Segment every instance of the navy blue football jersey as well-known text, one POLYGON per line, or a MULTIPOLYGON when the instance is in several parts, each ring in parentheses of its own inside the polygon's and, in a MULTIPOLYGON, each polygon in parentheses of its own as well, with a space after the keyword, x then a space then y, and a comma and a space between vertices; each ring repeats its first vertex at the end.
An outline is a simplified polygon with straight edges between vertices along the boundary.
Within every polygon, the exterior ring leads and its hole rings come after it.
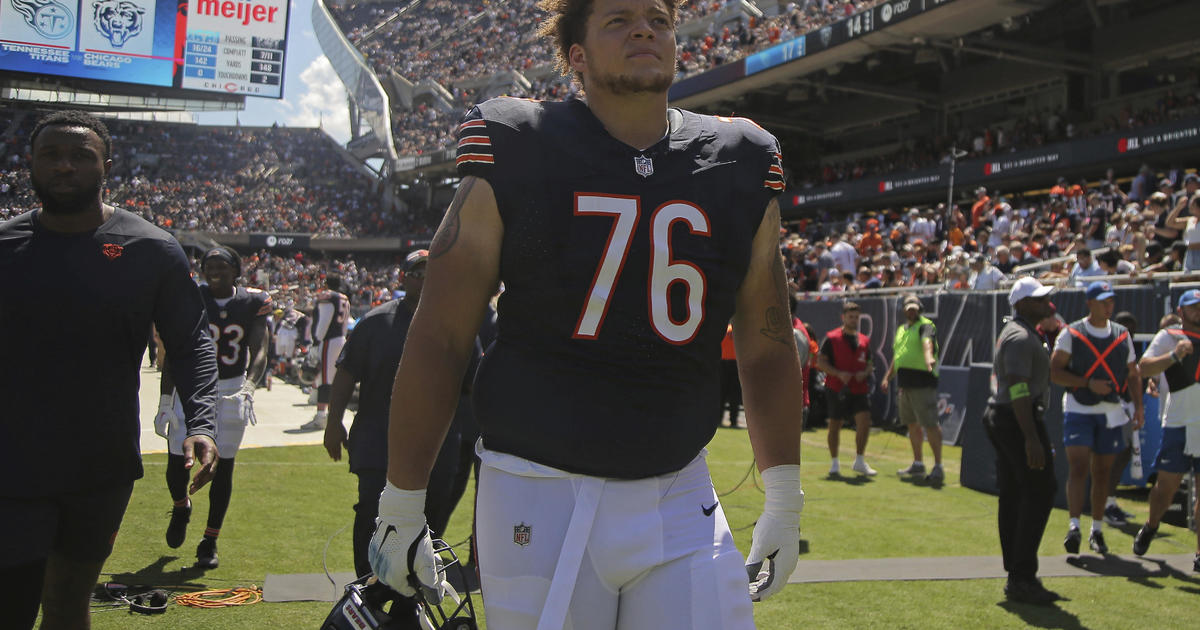
POLYGON ((346 336, 350 317, 350 304, 347 295, 334 291, 326 290, 317 296, 317 306, 313 308, 312 325, 312 336, 315 343, 346 336), (326 323, 321 320, 321 308, 322 304, 328 304, 332 309, 328 324, 322 334, 321 328, 326 323))
POLYGON ((607 477, 640 478, 678 470, 693 459, 714 434, 719 421, 719 345, 734 310, 736 292, 748 268, 752 242, 770 200, 784 187, 781 159, 776 138, 750 121, 671 110, 669 134, 643 152, 612 138, 583 101, 558 103, 499 97, 472 108, 458 129, 458 173, 483 178, 493 187, 504 229, 499 273, 505 289, 498 302, 498 337, 480 367, 475 390, 475 404, 486 447, 570 471, 607 477))
POLYGON ((242 377, 245 373, 249 362, 248 334, 257 320, 266 318, 272 311, 271 297, 267 293, 255 288, 236 287, 234 294, 224 305, 219 304, 207 285, 200 285, 208 315, 210 335, 215 345, 219 379, 242 377))

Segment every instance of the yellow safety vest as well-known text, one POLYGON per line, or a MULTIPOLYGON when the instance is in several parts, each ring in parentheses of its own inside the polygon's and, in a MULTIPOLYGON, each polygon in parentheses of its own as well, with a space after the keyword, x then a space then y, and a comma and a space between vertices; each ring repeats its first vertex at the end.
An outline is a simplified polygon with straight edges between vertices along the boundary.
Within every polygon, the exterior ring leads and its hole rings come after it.
POLYGON ((925 364, 923 344, 920 330, 923 325, 928 325, 934 328, 933 351, 935 365, 932 371, 933 375, 937 375, 937 360, 938 346, 936 338, 936 325, 923 315, 910 325, 902 325, 898 328, 894 339, 893 348, 896 369, 905 368, 925 372, 929 371, 925 364))

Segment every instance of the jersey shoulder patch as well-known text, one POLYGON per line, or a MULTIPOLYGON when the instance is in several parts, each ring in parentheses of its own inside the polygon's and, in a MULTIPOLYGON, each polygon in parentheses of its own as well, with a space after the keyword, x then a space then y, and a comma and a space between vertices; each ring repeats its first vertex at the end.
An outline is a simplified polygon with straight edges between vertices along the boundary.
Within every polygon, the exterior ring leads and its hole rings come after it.
POLYGON ((461 176, 474 175, 485 177, 490 174, 497 158, 496 145, 499 135, 522 132, 537 127, 547 104, 536 100, 508 97, 497 97, 472 107, 462 119, 456 130, 457 145, 456 154, 456 168, 461 176))

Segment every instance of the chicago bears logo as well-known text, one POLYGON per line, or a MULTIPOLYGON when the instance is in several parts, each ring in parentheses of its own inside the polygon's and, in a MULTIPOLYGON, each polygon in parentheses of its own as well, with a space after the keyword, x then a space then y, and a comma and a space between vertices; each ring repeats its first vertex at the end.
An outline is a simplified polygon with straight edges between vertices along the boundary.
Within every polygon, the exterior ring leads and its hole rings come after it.
POLYGON ((102 248, 102 253, 110 260, 114 260, 123 254, 123 246, 115 244, 104 244, 102 248))
POLYGON ((74 12, 65 5, 54 0, 9 0, 9 4, 23 17, 24 21, 40 35, 50 39, 61 39, 74 32, 75 22, 74 12))
POLYGON ((111 42, 114 47, 119 48, 142 31, 145 9, 129 0, 99 0, 93 4, 93 18, 94 28, 111 42))

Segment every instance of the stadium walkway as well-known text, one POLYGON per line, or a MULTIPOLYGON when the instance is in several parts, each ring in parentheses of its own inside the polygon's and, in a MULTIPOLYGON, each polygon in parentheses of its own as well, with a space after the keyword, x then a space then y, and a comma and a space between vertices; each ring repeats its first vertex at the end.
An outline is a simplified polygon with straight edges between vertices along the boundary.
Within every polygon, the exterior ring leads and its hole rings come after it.
MULTIPOLYGON (((273 385, 270 391, 261 388, 255 392, 255 413, 258 424, 247 427, 242 448, 295 445, 322 444, 323 431, 303 432, 297 430, 300 425, 310 420, 315 412, 315 405, 307 404, 308 397, 298 388, 273 378, 273 385)), ((143 453, 166 452, 166 440, 154 434, 153 421, 157 411, 161 373, 154 369, 144 367, 141 371, 141 448, 143 453)))

